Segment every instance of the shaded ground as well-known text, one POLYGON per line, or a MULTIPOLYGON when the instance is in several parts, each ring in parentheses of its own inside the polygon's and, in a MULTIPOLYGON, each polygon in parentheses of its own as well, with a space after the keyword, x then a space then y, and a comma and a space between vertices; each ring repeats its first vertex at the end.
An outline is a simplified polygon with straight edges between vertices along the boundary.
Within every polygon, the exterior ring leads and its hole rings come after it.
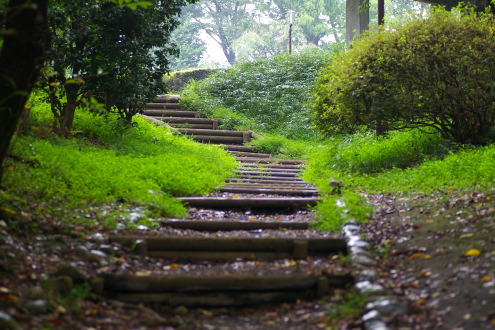
POLYGON ((491 195, 473 193, 461 194, 452 192, 410 197, 395 197, 387 195, 369 196, 375 206, 375 214, 372 221, 364 226, 368 240, 372 245, 380 261, 378 282, 387 288, 390 293, 407 301, 410 307, 409 313, 397 320, 397 326, 418 323, 417 328, 428 329, 495 329, 495 244, 495 202, 491 195))
MULTIPOLYGON (((359 329, 361 325, 359 318, 361 311, 349 302, 350 297, 343 291, 314 302, 301 301, 282 305, 232 309, 190 309, 183 307, 145 306, 127 304, 99 298, 91 293, 88 285, 81 283, 105 270, 126 268, 138 271, 143 261, 128 254, 124 248, 106 242, 109 233, 85 234, 88 230, 81 226, 59 227, 51 217, 32 219, 26 210, 24 220, 0 220, 0 310, 7 312, 25 329, 47 328, 54 329, 325 329, 359 329), (71 272, 77 271, 81 281, 69 286, 63 282, 46 281, 49 276, 58 272, 63 278, 75 276, 71 272), (338 321, 329 312, 342 314, 341 306, 346 306, 357 314, 338 321)), ((389 321, 394 329, 495 329, 495 234, 495 200, 489 195, 472 193, 463 195, 452 192, 413 197, 382 195, 369 197, 375 207, 373 219, 363 226, 363 232, 379 262, 377 281, 396 297, 406 302, 409 307, 407 313, 389 321)), ((160 265, 175 269, 175 264, 160 265)), ((93 283, 93 289, 98 289, 98 283, 93 283)), ((6 328, 4 323, 0 323, 0 328, 6 328)), ((288 265, 295 266, 289 259, 288 265)), ((210 215, 202 213, 206 219, 210 215)))

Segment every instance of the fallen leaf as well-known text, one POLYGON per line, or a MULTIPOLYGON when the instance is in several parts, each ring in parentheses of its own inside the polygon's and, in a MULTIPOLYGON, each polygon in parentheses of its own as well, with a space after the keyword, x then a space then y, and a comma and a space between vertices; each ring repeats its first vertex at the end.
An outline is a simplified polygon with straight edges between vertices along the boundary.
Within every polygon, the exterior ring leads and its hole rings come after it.
POLYGON ((473 237, 473 234, 471 233, 467 233, 469 234, 464 234, 458 237, 462 239, 465 238, 469 238, 473 237))
POLYGON ((419 299, 415 302, 419 305, 424 305, 426 304, 426 300, 421 298, 422 299, 419 299))
POLYGON ((170 265, 170 269, 178 269, 180 266, 178 264, 174 263, 170 265))
POLYGON ((412 254, 409 258, 412 260, 417 258, 426 259, 430 259, 431 257, 431 255, 420 253, 416 253, 412 254))
POLYGON ((488 275, 486 277, 485 275, 482 279, 481 277, 481 282, 488 282, 494 279, 493 278, 493 277, 488 275))
POLYGON ((422 271, 417 275, 420 277, 427 277, 431 275, 431 272, 427 271, 422 271))
POLYGON ((477 249, 471 249, 466 252, 465 252, 464 256, 479 256, 481 253, 481 251, 477 249))

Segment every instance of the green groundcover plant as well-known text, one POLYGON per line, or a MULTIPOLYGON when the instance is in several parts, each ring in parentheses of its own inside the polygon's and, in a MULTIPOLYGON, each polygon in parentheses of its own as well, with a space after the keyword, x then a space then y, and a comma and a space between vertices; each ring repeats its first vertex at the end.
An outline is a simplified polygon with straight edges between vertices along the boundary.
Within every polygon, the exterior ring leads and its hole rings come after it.
POLYGON ((260 134, 268 133, 277 134, 294 139, 311 139, 318 135, 310 120, 310 111, 307 105, 309 100, 309 92, 314 82, 317 72, 327 60, 327 54, 319 49, 312 49, 303 53, 291 55, 282 55, 267 59, 260 59, 250 62, 239 63, 224 71, 220 71, 205 79, 191 84, 181 92, 183 103, 188 109, 201 111, 207 116, 221 119, 222 128, 251 129, 260 134))
POLYGON ((404 194, 427 194, 439 191, 484 191, 493 194, 495 183, 495 172, 492 167, 495 162, 495 144, 479 147, 455 145, 442 138, 438 133, 426 133, 419 130, 405 132, 395 132, 383 137, 376 137, 370 133, 364 133, 335 137, 324 142, 310 152, 303 177, 317 186, 326 198, 316 206, 318 228, 337 231, 343 223, 351 220, 364 221, 369 217, 371 210, 363 198, 358 198, 363 194, 381 193, 404 194))
POLYGON ((100 116, 86 111, 77 111, 74 125, 75 132, 74 137, 68 139, 60 138, 47 129, 49 123, 52 119, 47 105, 37 103, 32 110, 32 129, 25 134, 16 137, 11 152, 14 157, 9 160, 4 183, 6 189, 0 195, 1 205, 9 205, 10 212, 20 212, 24 208, 69 215, 71 210, 81 209, 111 203, 144 208, 145 212, 152 216, 165 215, 177 216, 184 214, 186 208, 173 196, 201 195, 220 185, 236 166, 235 160, 225 151, 219 147, 198 144, 188 138, 176 136, 166 129, 154 125, 141 118, 135 118, 134 126, 130 129, 119 123, 117 115, 100 116), (35 200, 38 206, 27 205, 28 201, 35 200))

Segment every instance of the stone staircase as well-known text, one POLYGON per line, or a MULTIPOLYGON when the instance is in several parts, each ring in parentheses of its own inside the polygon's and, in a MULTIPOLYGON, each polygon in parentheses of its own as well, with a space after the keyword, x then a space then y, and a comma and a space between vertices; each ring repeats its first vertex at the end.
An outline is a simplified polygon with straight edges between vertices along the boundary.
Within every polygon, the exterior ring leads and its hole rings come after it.
POLYGON ((348 272, 335 269, 337 256, 347 252, 346 240, 338 235, 322 234, 310 229, 311 214, 305 209, 316 204, 319 198, 317 189, 300 178, 304 160, 275 158, 271 155, 256 152, 255 147, 243 145, 253 139, 253 132, 221 130, 217 119, 201 118, 199 112, 182 110, 178 96, 161 96, 149 105, 144 115, 166 123, 181 133, 203 143, 219 144, 234 155, 239 164, 234 176, 209 196, 184 197, 180 198, 190 210, 190 216, 183 219, 165 219, 158 233, 150 235, 114 236, 112 240, 126 246, 153 264, 170 263, 192 269, 205 262, 210 263, 211 268, 220 267, 221 271, 196 274, 192 271, 178 275, 171 271, 151 271, 141 275, 129 274, 108 274, 105 278, 105 289, 108 295, 116 299, 136 303, 159 303, 171 305, 200 306, 231 306, 249 304, 274 303, 299 299, 316 299, 330 294, 335 287, 346 287, 353 279, 348 272), (235 263, 237 268, 244 269, 252 261, 277 265, 282 260, 290 260, 283 264, 296 265, 302 263, 307 266, 288 271, 285 267, 274 266, 268 271, 225 271, 235 263), (207 220, 200 219, 202 213, 218 215, 207 220))

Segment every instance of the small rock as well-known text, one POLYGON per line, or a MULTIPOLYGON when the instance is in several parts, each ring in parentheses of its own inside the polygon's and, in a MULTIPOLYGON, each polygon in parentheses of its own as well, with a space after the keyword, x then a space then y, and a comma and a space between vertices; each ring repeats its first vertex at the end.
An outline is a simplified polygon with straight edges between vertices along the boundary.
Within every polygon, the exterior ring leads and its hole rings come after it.
POLYGON ((107 256, 104 252, 97 250, 91 250, 89 255, 88 258, 89 261, 100 261, 106 258, 107 256))
POLYGON ((357 235, 360 230, 360 227, 356 225, 352 224, 348 224, 343 227, 343 231, 345 236, 348 237, 355 235, 357 235))
POLYGON ((356 283, 356 287, 359 292, 363 294, 365 293, 372 294, 377 294, 384 293, 385 289, 380 285, 371 283, 370 281, 363 281, 356 283))
POLYGON ((364 314, 361 319, 362 319, 363 322, 367 322, 371 321, 378 320, 380 319, 380 315, 378 311, 374 310, 371 310, 364 314))
POLYGON ((356 264, 357 266, 366 267, 375 267, 376 265, 376 261, 364 255, 352 255, 351 258, 352 262, 356 264))
POLYGON ((62 276, 67 276, 71 278, 72 278, 73 282, 83 282, 87 281, 87 276, 83 273, 79 267, 72 263, 70 263, 62 266, 56 271, 55 275, 62 276))
POLYGON ((378 275, 377 271, 371 268, 365 268, 357 271, 356 274, 352 275, 356 278, 357 281, 369 281, 373 279, 378 275))
POLYGON ((22 330, 22 329, 15 319, 14 319, 8 314, 2 311, 0 311, 0 329, 9 330, 22 330))
POLYGON ((350 247, 354 247, 367 248, 369 247, 369 243, 368 243, 361 239, 362 238, 356 235, 352 235, 354 236, 350 236, 348 241, 347 244, 350 247))
POLYGON ((28 312, 34 315, 47 314, 50 310, 50 306, 48 301, 43 299, 39 299, 27 302, 24 306, 28 312))
POLYGON ((366 310, 374 310, 378 311, 381 315, 388 316, 393 316, 403 314, 407 309, 404 303, 394 299, 379 299, 381 300, 372 301, 366 304, 366 310))
POLYGON ((89 249, 84 245, 80 245, 76 247, 73 252, 75 256, 76 256, 80 258, 86 258, 89 254, 89 249))
POLYGON ((33 286, 23 290, 23 297, 27 299, 31 299, 32 300, 45 298, 46 294, 42 287, 38 286, 33 286))
POLYGON ((364 325, 364 329, 367 330, 389 330, 389 328, 386 324, 385 322, 378 320, 371 320, 373 321, 366 322, 364 325))
POLYGON ((90 242, 91 241, 101 243, 106 241, 105 237, 100 233, 96 233, 89 237, 90 242))

